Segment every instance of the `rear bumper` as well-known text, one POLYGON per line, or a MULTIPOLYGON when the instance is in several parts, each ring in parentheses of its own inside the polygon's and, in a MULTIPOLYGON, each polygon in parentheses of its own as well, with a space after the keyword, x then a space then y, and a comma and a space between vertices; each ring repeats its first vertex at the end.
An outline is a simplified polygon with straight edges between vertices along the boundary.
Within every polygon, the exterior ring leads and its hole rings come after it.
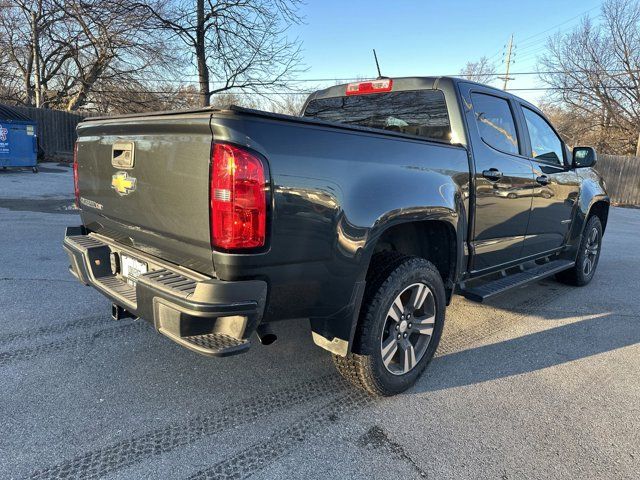
POLYGON ((150 321, 159 332, 181 345, 202 354, 213 356, 225 356, 241 353, 250 347, 248 339, 262 319, 267 296, 267 283, 260 280, 230 282, 208 277, 176 266, 121 245, 95 234, 87 234, 83 227, 69 227, 66 232, 63 246, 69 257, 71 273, 83 284, 93 286, 117 305, 125 309, 133 315, 150 321), (116 273, 112 272, 111 253, 126 253, 147 263, 150 271, 139 276, 136 285, 132 286, 116 273))

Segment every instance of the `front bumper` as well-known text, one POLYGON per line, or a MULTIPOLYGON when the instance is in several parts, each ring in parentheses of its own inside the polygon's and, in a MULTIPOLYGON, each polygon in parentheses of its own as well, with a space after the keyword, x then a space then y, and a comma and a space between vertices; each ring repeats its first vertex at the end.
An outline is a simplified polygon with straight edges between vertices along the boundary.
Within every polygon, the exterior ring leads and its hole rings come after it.
POLYGON ((254 280, 230 282, 204 276, 118 244, 109 239, 93 233, 87 234, 83 227, 69 227, 66 232, 63 246, 69 257, 71 273, 83 284, 93 286, 113 302, 133 315, 151 322, 160 333, 181 345, 202 354, 213 356, 226 356, 244 352, 250 347, 249 337, 255 330, 263 316, 267 292, 267 283, 261 280, 254 280), (131 285, 117 273, 112 272, 111 253, 124 253, 147 263, 149 271, 139 276, 135 286, 131 285))

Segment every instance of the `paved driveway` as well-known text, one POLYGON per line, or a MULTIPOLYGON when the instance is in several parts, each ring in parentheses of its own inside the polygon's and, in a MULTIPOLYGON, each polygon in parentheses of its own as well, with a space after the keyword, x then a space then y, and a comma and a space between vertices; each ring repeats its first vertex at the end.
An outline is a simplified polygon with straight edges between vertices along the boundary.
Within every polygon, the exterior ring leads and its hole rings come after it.
POLYGON ((549 280, 518 290, 482 306, 457 297, 449 310, 443 340, 434 362, 413 389, 397 397, 373 401, 341 382, 327 353, 313 345, 306 321, 276 324, 279 341, 267 348, 256 343, 246 355, 224 359, 209 359, 179 348, 142 321, 111 321, 108 300, 71 278, 61 244, 65 225, 78 225, 79 217, 70 211, 72 184, 70 169, 50 164, 37 175, 27 172, 0 172, 0 478, 249 478, 500 478, 640 478, 640 210, 612 209, 599 268, 593 283, 584 288, 571 288, 549 280))

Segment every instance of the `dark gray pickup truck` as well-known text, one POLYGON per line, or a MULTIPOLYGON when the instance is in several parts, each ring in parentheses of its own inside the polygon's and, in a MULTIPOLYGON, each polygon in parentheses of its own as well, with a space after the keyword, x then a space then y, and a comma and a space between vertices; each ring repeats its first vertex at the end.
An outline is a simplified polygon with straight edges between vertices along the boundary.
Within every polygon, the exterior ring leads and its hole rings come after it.
POLYGON ((77 203, 81 208, 82 226, 68 228, 64 242, 74 276, 111 298, 113 318, 140 317, 152 322, 158 332, 185 347, 205 355, 224 356, 247 351, 254 332, 264 344, 276 340, 268 324, 277 320, 308 318, 314 343, 333 353, 338 371, 372 394, 391 395, 412 385, 434 355, 442 332, 446 306, 455 292, 477 302, 553 274, 562 282, 585 286, 595 274, 610 204, 602 180, 593 169, 597 153, 587 146, 570 151, 539 110, 520 98, 480 84, 448 77, 414 77, 376 80, 332 87, 310 95, 299 118, 234 107, 90 119, 79 124, 74 168, 77 203))

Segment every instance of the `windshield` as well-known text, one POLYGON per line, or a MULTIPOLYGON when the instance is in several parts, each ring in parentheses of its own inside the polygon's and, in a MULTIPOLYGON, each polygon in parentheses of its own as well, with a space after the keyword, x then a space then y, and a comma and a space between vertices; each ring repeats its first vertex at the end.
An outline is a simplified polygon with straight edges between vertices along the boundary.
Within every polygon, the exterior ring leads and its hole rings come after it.
POLYGON ((305 109, 304 116, 338 123, 356 125, 393 131, 449 142, 451 138, 451 130, 443 91, 435 90, 407 91, 317 99, 311 100, 305 109))

